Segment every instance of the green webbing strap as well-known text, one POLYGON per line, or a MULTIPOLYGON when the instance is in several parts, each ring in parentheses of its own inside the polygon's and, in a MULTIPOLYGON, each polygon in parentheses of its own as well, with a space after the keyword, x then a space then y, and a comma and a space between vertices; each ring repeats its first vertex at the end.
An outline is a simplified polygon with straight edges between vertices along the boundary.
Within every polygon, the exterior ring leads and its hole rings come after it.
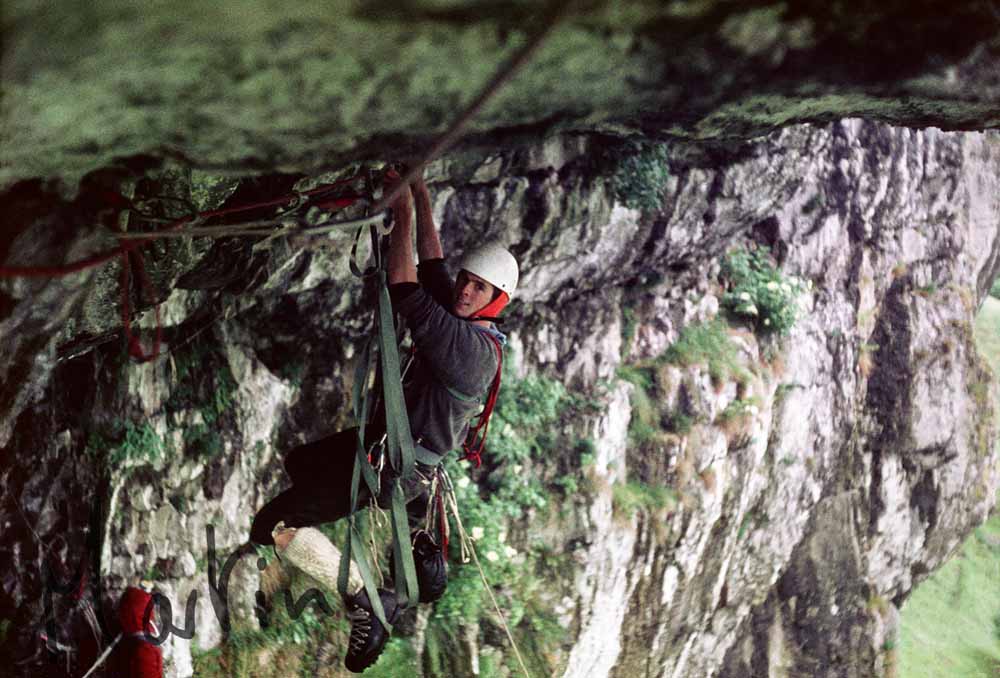
POLYGON ((342 556, 338 576, 338 590, 343 598, 348 596, 349 567, 352 560, 356 563, 373 611, 378 619, 390 634, 393 626, 387 621, 373 574, 373 568, 369 560, 362 536, 366 522, 365 515, 356 511, 357 490, 363 465, 368 463, 366 455, 361 447, 353 472, 351 486, 352 510, 348 517, 348 534, 342 556))
POLYGON ((411 601, 415 604, 419 601, 419 588, 416 575, 409 529, 408 517, 406 512, 404 494, 398 480, 393 483, 392 493, 391 518, 393 537, 394 565, 394 579, 398 601, 401 607, 408 607, 411 601))
POLYGON ((392 307, 387 285, 387 273, 383 269, 379 273, 379 332, 384 400, 386 412, 387 455, 394 472, 391 491, 391 514, 395 559, 394 579, 397 597, 402 608, 419 599, 419 594, 409 536, 408 523, 400 480, 413 478, 415 467, 415 451, 400 377, 400 361, 392 307))
POLYGON ((349 595, 348 588, 351 560, 356 563, 375 615, 389 632, 393 629, 386 619, 373 575, 373 569, 363 542, 366 515, 357 511, 357 500, 362 475, 374 498, 378 496, 378 478, 368 459, 365 443, 365 432, 371 398, 365 388, 375 355, 372 349, 373 341, 368 341, 365 346, 355 373, 355 383, 353 389, 353 405, 355 416, 359 424, 356 445, 356 457, 351 479, 350 500, 351 510, 347 517, 348 530, 338 572, 338 591, 344 599, 349 595))
MULTIPOLYGON (((372 350, 373 341, 369 340, 365 345, 362 355, 355 373, 355 382, 353 386, 353 405, 356 419, 359 423, 357 441, 357 454, 364 459, 364 463, 360 464, 363 477, 373 496, 377 496, 379 491, 379 482, 377 476, 368 459, 366 441, 366 428, 372 400, 371 394, 365 388, 375 355, 372 350)), ((356 506, 356 493, 352 488, 351 504, 352 508, 356 506)))
POLYGON ((379 327, 380 349, 382 360, 382 373, 390 462, 400 477, 408 479, 414 474, 414 447, 404 399, 400 375, 400 361, 390 298, 388 293, 386 273, 382 270, 379 274, 379 327))
MULTIPOLYGON (((370 229, 378 289, 378 307, 376 314, 383 394, 386 413, 386 433, 387 449, 383 450, 391 467, 391 517, 395 568, 394 579, 398 604, 403 608, 420 598, 410 542, 404 495, 400 483, 400 478, 410 478, 414 473, 414 447, 401 383, 399 354, 392 308, 379 245, 379 235, 375 226, 371 224, 370 229)), ((365 432, 370 400, 364 393, 374 355, 369 341, 356 374, 353 392, 354 410, 359 423, 356 457, 351 483, 350 500, 351 509, 348 518, 348 532, 338 578, 338 591, 346 598, 351 559, 356 563, 375 615, 390 633, 392 626, 387 622, 363 542, 357 504, 360 480, 363 475, 374 499, 380 495, 379 480, 369 462, 365 442, 365 432), (359 373, 364 364, 364 374, 359 373)))

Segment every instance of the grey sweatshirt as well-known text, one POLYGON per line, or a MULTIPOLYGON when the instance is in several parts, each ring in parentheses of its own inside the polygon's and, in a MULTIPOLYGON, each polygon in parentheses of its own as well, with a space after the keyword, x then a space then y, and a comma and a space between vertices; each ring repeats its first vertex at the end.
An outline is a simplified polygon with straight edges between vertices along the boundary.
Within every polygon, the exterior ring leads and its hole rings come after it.
POLYGON ((413 437, 424 447, 442 455, 461 446, 467 434, 470 422, 482 411, 486 395, 498 369, 497 340, 502 342, 503 338, 495 329, 481 327, 451 314, 451 284, 442 259, 421 262, 419 271, 420 285, 403 283, 390 286, 394 306, 405 318, 417 350, 415 358, 404 383, 404 393, 413 437))

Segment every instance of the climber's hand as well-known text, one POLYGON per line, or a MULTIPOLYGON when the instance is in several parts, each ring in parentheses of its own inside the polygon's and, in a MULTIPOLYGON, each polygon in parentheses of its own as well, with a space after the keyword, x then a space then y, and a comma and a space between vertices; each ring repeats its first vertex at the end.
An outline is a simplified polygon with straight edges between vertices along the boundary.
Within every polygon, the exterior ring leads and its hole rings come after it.
POLYGON ((429 192, 424 180, 423 177, 419 177, 409 183, 412 190, 413 194, 416 199, 424 198, 425 199, 429 198, 429 192))
MULTIPOLYGON (((404 186, 398 193, 392 202, 393 209, 397 211, 407 211, 412 209, 413 205, 413 196, 409 186, 404 186)), ((387 194, 393 190, 400 183, 401 178, 398 172, 394 169, 390 169, 385 173, 384 188, 387 194)))

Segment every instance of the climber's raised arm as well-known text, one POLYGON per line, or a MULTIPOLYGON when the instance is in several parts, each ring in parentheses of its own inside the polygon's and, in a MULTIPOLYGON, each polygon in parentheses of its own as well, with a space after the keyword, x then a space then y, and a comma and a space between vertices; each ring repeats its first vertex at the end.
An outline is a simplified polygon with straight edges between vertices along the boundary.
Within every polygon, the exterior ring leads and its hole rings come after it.
POLYGON ((410 183, 416 209, 417 233, 417 246, 419 261, 422 262, 433 259, 442 259, 444 254, 433 218, 432 209, 429 192, 422 177, 410 183))
MULTIPOLYGON (((390 237, 390 241, 388 261, 388 284, 403 283, 418 283, 416 266, 413 258, 412 229, 413 197, 409 186, 403 188, 399 195, 392 203, 394 227, 390 237)), ((387 176, 390 181, 399 181, 400 176, 391 169, 387 176)))

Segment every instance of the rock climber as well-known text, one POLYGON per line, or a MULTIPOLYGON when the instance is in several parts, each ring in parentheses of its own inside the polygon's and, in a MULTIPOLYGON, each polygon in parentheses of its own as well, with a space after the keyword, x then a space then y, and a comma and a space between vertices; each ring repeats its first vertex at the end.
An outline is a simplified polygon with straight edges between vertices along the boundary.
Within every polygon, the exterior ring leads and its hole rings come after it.
MULTIPOLYGON (((389 290, 394 309, 404 317, 416 349, 414 360, 406 373, 403 389, 416 455, 416 480, 403 482, 421 602, 430 602, 442 596, 448 578, 442 546, 422 525, 428 507, 430 483, 444 455, 461 447, 499 370, 501 346, 507 341, 494 324, 515 290, 519 269, 511 252, 493 243, 473 249, 461 259, 456 282, 449 277, 433 217, 429 192, 422 178, 403 188, 393 203, 394 228, 391 234, 387 261, 389 290), (415 206, 419 265, 414 264, 412 226, 415 206)), ((266 504, 254 517, 250 539, 257 544, 274 544, 279 557, 262 575, 261 591, 267 596, 287 584, 284 560, 334 589, 338 571, 337 552, 322 533, 309 527, 343 518, 350 512, 350 488, 357 443, 357 429, 349 429, 292 449, 283 460, 293 485, 266 504)), ((374 613, 366 591, 362 588, 346 601, 352 628, 345 666, 358 673, 376 661, 389 635, 374 613)), ((392 625, 401 613, 394 591, 379 589, 386 620, 392 625)), ((382 439, 385 428, 384 416, 366 428, 366 448, 382 439)), ((357 506, 365 506, 373 497, 362 482, 357 506)), ((380 506, 388 506, 388 496, 374 498, 380 506)), ((392 170, 386 175, 391 183, 401 180, 392 170)), ((381 487, 388 487, 385 476, 392 469, 386 464, 381 487)))

